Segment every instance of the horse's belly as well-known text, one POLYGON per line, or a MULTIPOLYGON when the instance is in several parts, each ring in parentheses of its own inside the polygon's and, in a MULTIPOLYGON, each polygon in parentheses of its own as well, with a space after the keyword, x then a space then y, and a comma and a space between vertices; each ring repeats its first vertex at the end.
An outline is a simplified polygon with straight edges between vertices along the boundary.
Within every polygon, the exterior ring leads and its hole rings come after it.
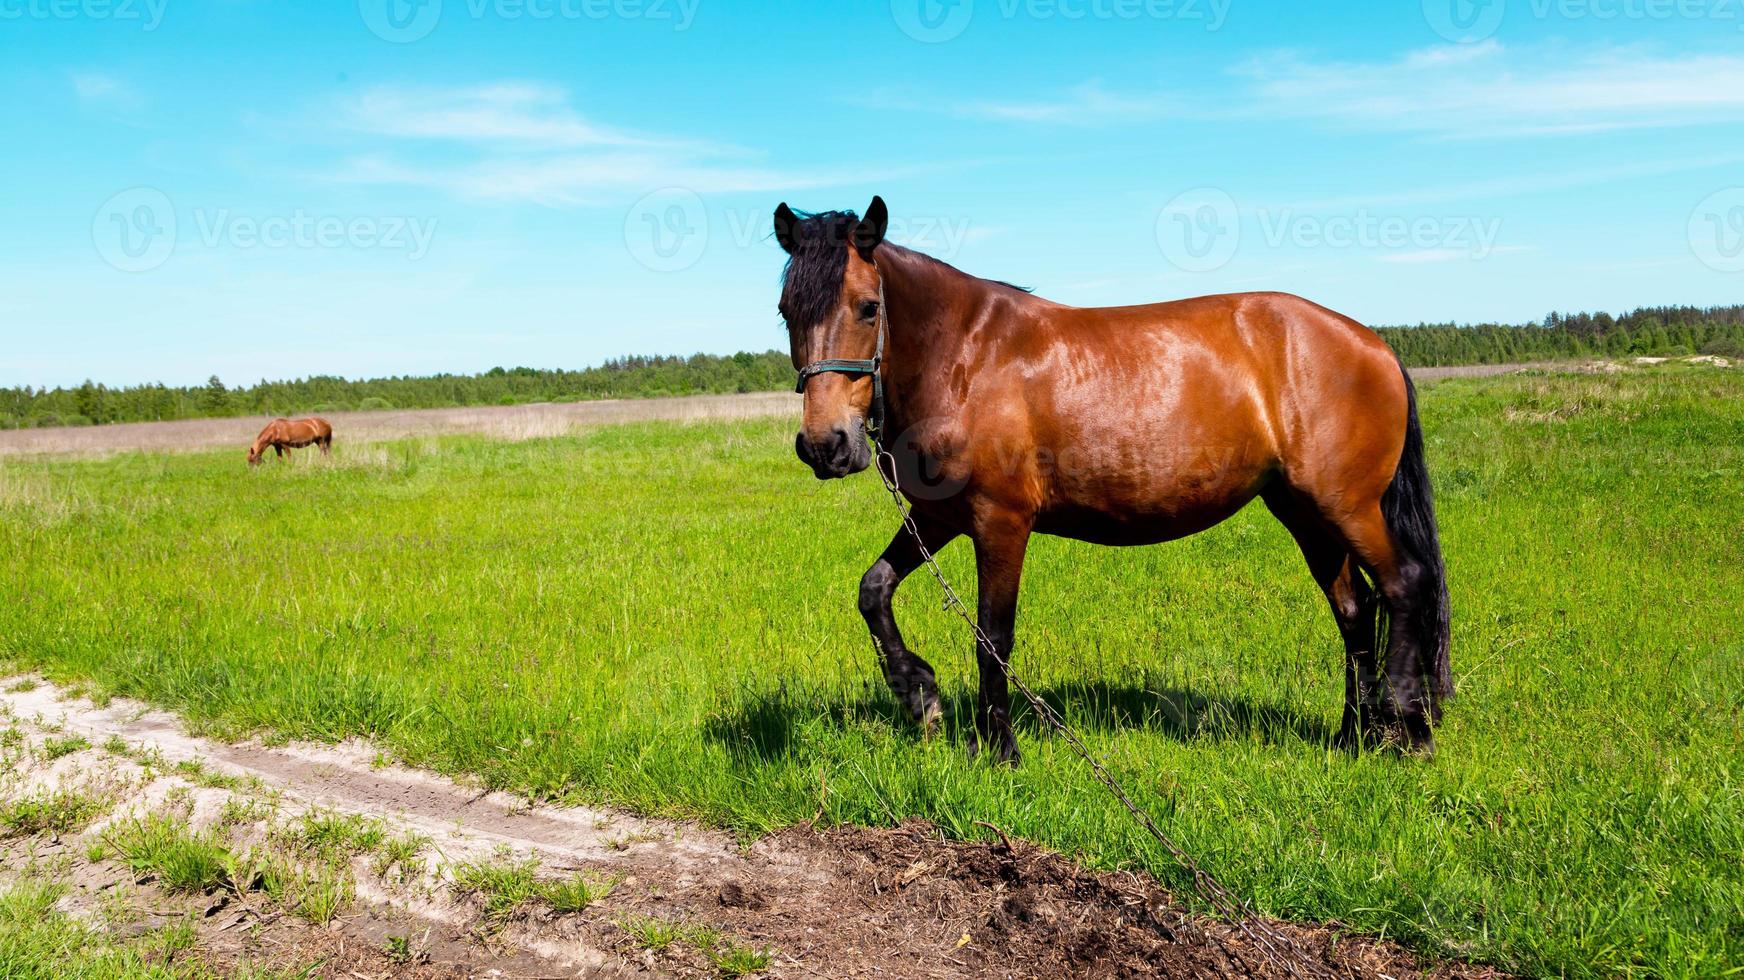
POLYGON ((1152 449, 1144 464, 1074 473, 1068 469, 1056 473, 1045 502, 1037 514, 1036 531, 1110 545, 1151 544, 1181 538, 1209 528, 1238 512, 1258 494, 1272 469, 1272 458, 1258 445, 1217 450, 1163 451, 1152 449))
POLYGON ((1220 523, 1241 509, 1254 495, 1249 494, 1237 502, 1233 500, 1222 501, 1220 506, 1203 506, 1175 511, 1127 512, 1113 513, 1101 510, 1067 505, 1039 514, 1034 528, 1037 532, 1099 544, 1119 546, 1156 544, 1188 536, 1220 523))

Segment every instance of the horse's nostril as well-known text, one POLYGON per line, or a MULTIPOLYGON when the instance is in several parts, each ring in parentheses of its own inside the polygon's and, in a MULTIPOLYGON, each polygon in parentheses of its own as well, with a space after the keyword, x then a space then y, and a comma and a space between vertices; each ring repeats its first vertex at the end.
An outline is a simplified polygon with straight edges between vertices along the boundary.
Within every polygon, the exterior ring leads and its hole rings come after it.
POLYGON ((796 435, 795 444, 795 448, 796 454, 801 461, 810 464, 814 461, 811 451, 811 447, 803 432, 796 435))

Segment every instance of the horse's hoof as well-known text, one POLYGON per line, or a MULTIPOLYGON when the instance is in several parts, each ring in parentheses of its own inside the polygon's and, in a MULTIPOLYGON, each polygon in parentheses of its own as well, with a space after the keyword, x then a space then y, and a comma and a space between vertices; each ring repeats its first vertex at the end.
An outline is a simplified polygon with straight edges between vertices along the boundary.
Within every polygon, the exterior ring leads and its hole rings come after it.
POLYGON ((1368 724, 1350 733, 1341 732, 1339 738, 1343 747, 1353 752, 1373 751, 1387 746, 1397 739, 1397 731, 1395 726, 1383 724, 1368 724))
POLYGON ((922 730, 923 736, 930 737, 938 730, 942 717, 942 707, 937 697, 929 693, 917 720, 922 730))
POLYGON ((1401 749, 1404 753, 1428 758, 1434 756, 1435 744, 1432 727, 1426 715, 1422 713, 1415 713, 1402 717, 1399 726, 1402 742, 1401 749))
POLYGON ((1408 756, 1431 759, 1436 751, 1433 735, 1426 723, 1418 719, 1399 719, 1390 724, 1379 727, 1373 731, 1365 733, 1365 741, 1373 748, 1378 748, 1402 757, 1408 756))
POLYGON ((942 709, 938 697, 934 692, 923 687, 916 686, 900 694, 900 699, 909 718, 925 732, 930 733, 942 717, 942 709))
MULTIPOLYGON (((1000 735, 990 736, 989 741, 995 747, 990 750, 991 763, 995 766, 1016 768, 1021 762, 1021 754, 1017 747, 1014 735, 1008 731, 1000 735)), ((971 734, 968 747, 970 760, 976 759, 980 751, 980 741, 977 735, 971 734)))

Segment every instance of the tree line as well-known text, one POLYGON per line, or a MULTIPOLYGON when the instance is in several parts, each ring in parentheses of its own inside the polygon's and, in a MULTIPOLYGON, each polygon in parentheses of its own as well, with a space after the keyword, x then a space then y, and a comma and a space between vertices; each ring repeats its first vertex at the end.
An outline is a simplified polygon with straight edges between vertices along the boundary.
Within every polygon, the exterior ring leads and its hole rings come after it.
POLYGON ((1617 317, 1607 313, 1550 313, 1540 322, 1523 325, 1480 324, 1476 325, 1432 324, 1376 328, 1408 366, 1437 366, 1644 355, 1667 356, 1706 354, 1744 358, 1744 305, 1718 307, 1645 307, 1617 317))
MULTIPOLYGON (((787 390, 795 383, 788 354, 772 350, 761 353, 617 358, 596 367, 573 371, 498 367, 477 375, 402 376, 360 380, 323 376, 231 387, 215 376, 202 386, 180 387, 152 384, 115 388, 89 382, 70 388, 0 387, 0 429, 218 417, 299 415, 312 413, 471 406, 787 390)), ((1572 358, 1705 353, 1744 358, 1744 305, 1717 307, 1647 307, 1625 314, 1553 313, 1532 324, 1425 324, 1376 328, 1409 366, 1461 365, 1572 358)))

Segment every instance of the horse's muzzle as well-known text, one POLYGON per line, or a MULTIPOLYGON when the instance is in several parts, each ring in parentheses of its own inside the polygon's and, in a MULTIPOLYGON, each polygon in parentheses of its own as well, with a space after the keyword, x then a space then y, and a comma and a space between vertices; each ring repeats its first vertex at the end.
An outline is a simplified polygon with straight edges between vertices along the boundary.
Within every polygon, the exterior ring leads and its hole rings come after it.
POLYGON ((839 426, 830 430, 817 440, 809 439, 803 430, 796 437, 795 448, 798 458, 812 468, 815 476, 821 480, 842 478, 868 468, 871 462, 871 453, 868 443, 856 432, 839 426))

